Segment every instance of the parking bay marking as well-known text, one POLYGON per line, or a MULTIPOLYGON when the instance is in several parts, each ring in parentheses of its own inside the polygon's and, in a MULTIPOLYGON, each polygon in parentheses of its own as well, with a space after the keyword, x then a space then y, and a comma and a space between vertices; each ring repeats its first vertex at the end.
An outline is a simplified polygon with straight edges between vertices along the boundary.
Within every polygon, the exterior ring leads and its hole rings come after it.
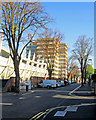
POLYGON ((57 111, 54 116, 63 116, 64 117, 68 111, 72 112, 76 112, 78 108, 79 107, 68 107, 63 111, 57 111))

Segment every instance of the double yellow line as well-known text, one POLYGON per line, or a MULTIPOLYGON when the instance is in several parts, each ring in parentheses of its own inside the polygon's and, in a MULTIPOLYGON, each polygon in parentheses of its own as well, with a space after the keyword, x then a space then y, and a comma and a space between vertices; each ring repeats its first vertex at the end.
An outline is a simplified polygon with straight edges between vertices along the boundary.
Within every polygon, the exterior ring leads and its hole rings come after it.
POLYGON ((41 114, 44 112, 41 112, 35 115, 35 116, 30 119, 31 120, 33 120, 41 114))
MULTIPOLYGON (((46 114, 45 119, 47 115, 54 110, 59 108, 66 108, 66 107, 80 107, 80 106, 90 106, 91 105, 92 106, 92 105, 96 105, 96 103, 82 103, 77 105, 75 104, 75 105, 69 105, 69 106, 59 106, 59 107, 54 107, 54 108, 48 109, 45 112, 41 112, 32 117, 34 116, 30 119, 29 120, 38 120, 40 117, 43 116, 44 114, 46 114), (47 114, 46 113, 47 113, 47 114)), ((42 118, 42 120, 44 119, 44 117, 42 118)))
POLYGON ((34 116, 30 119, 28 120, 36 120, 40 118, 42 116, 48 112, 46 111, 44 112, 40 112, 34 116))
MULTIPOLYGON (((65 106, 60 106, 48 109, 44 112, 40 112, 34 116, 30 119, 28 120, 37 120, 42 116, 45 114, 45 117, 51 112, 56 109, 61 108, 69 107, 76 106, 83 106, 92 105, 96 105, 96 103, 92 103, 90 104, 86 103, 86 104, 73 105, 65 106), (46 113, 47 113, 47 114, 46 115, 46 113)), ((69 93, 69 95, 70 95, 80 88, 81 86, 82 85, 79 86, 69 93)), ((42 118, 42 120, 43 120, 43 119, 42 118)))

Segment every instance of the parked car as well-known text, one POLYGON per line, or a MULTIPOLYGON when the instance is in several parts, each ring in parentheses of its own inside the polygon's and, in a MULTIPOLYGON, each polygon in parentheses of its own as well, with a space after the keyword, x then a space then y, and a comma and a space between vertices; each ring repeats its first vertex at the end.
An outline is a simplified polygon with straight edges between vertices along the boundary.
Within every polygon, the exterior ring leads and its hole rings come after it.
POLYGON ((64 81, 61 81, 61 86, 64 86, 64 81))
POLYGON ((60 87, 61 85, 61 83, 60 82, 56 82, 56 87, 60 87))

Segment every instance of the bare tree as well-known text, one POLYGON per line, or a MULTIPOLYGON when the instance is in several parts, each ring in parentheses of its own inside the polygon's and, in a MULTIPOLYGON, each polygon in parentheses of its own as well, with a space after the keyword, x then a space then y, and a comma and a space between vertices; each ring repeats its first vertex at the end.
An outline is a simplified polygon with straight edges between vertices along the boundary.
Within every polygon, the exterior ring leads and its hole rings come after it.
POLYGON ((74 83, 76 78, 77 80, 79 75, 80 75, 80 71, 78 65, 76 63, 72 71, 72 72, 74 76, 74 83))
POLYGON ((51 29, 47 28, 43 30, 45 31, 41 33, 38 33, 38 35, 40 39, 45 38, 51 38, 58 39, 60 41, 64 38, 64 34, 62 34, 58 31, 57 30, 53 30, 50 28, 51 29))
POLYGON ((69 73, 71 72, 70 68, 71 64, 71 57, 68 57, 67 62, 67 79, 69 82, 69 75, 70 77, 69 73))
POLYGON ((68 73, 71 73, 71 84, 72 82, 72 75, 74 75, 74 81, 76 76, 77 77, 78 77, 80 73, 79 68, 77 64, 72 58, 73 57, 69 57, 67 62, 67 78, 69 81, 69 74, 68 73))
POLYGON ((40 4, 40 2, 2 2, 2 15, 1 28, 3 32, 2 32, 4 36, 4 41, 5 39, 8 43, 8 44, 10 50, 10 54, 14 64, 14 69, 16 78, 15 83, 15 92, 19 92, 19 81, 20 77, 19 72, 19 66, 21 58, 21 56, 26 46, 31 42, 32 42, 32 39, 36 33, 39 28, 44 28, 46 24, 50 21, 50 19, 46 13, 44 12, 43 8, 40 4), (24 35, 28 34, 28 32, 31 32, 32 36, 32 37, 29 41, 24 39, 24 35), (22 46, 22 40, 24 43, 24 45, 22 49, 20 50, 21 44, 22 46))
MULTIPOLYGON (((81 85, 83 86, 83 84, 84 70, 86 69, 86 65, 88 57, 92 52, 93 51, 92 48, 92 40, 94 39, 90 38, 87 38, 87 40, 85 36, 79 36, 79 37, 75 44, 74 45, 74 49, 72 51, 73 54, 72 57, 78 60, 79 63, 81 68, 81 75, 82 81, 81 85)), ((86 75, 86 72, 85 73, 86 75)))
POLYGON ((41 50, 43 50, 43 53, 41 57, 43 57, 45 60, 47 64, 47 67, 49 75, 49 79, 51 79, 53 70, 54 70, 54 64, 56 55, 60 52, 59 48, 58 44, 59 46, 61 39, 62 41, 63 36, 64 35, 59 32, 55 30, 54 32, 52 29, 46 29, 44 32, 39 34, 40 41, 44 42, 44 45, 41 44, 43 43, 39 44, 41 50), (51 45, 50 43, 51 41, 51 45))

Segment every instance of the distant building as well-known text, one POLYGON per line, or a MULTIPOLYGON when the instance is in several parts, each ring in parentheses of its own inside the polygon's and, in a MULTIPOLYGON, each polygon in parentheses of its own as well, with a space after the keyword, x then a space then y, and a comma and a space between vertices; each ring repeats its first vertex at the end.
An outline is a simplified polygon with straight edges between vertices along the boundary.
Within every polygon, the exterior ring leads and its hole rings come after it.
POLYGON ((62 70, 59 70, 59 76, 64 77, 66 78, 67 76, 67 45, 64 43, 60 43, 60 48, 59 46, 60 54, 59 52, 60 60, 59 58, 60 68, 62 70))
POLYGON ((33 57, 33 56, 36 51, 37 47, 37 43, 35 41, 33 42, 29 45, 26 47, 26 58, 28 58, 29 52, 30 50, 31 52, 30 58, 32 61, 33 57))
POLYGON ((37 40, 34 45, 34 42, 33 42, 27 47, 26 52, 26 56, 28 56, 28 50, 30 49, 32 51, 31 54, 32 55, 35 50, 36 58, 36 60, 40 59, 39 60, 45 59, 44 60, 48 65, 49 63, 50 62, 53 66, 52 78, 58 78, 56 79, 61 78, 59 79, 64 78, 68 77, 67 76, 67 45, 64 43, 59 43, 61 42, 57 39, 51 38, 44 38, 42 39, 37 39, 37 40), (32 48, 36 47, 35 48, 35 49, 32 48))

